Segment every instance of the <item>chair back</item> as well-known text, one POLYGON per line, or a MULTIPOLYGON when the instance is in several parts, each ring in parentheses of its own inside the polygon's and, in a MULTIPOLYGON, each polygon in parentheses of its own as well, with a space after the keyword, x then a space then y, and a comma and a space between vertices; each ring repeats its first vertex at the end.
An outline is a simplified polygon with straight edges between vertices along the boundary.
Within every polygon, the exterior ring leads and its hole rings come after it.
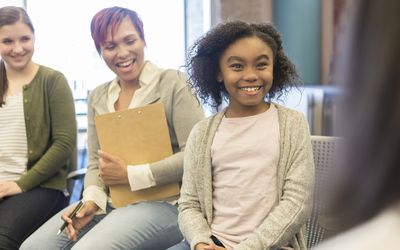
POLYGON ((320 213, 324 210, 324 202, 322 202, 323 193, 326 186, 328 176, 328 172, 333 162, 334 157, 338 141, 338 137, 324 136, 311 136, 311 138, 313 153, 315 169, 315 181, 314 192, 313 207, 311 216, 307 222, 307 246, 309 250, 316 245, 324 239, 325 230, 320 226, 319 221, 319 217, 320 213))

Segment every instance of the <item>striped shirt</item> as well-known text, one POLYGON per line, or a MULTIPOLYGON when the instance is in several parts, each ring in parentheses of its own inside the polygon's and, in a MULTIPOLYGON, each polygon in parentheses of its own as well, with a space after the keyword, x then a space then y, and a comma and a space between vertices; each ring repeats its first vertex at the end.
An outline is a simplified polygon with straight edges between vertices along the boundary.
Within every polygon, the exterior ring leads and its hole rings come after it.
POLYGON ((0 181, 14 181, 19 179, 23 175, 26 170, 27 164, 27 141, 26 132, 23 103, 23 97, 22 92, 20 94, 12 96, 8 96, 6 100, 6 104, 0 108, 0 181))

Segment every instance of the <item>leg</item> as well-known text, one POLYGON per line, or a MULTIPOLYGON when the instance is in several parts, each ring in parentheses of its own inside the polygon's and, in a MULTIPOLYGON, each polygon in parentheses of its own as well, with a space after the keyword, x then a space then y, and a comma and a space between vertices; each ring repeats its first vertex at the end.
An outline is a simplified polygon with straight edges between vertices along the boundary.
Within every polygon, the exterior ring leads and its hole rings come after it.
POLYGON ((185 240, 167 249, 168 250, 190 250, 190 246, 188 242, 185 240))
MULTIPOLYGON (((60 227, 63 223, 61 216, 70 207, 68 207, 58 213, 51 218, 37 230, 28 238, 24 241, 20 249, 23 250, 42 250, 49 249, 47 250, 66 249, 70 249, 76 243, 69 240, 65 232, 63 232, 59 235, 56 235, 60 227)), ((78 240, 80 239, 92 228, 102 219, 107 215, 104 214, 102 215, 96 215, 91 222, 90 222, 83 228, 79 231, 78 236, 78 240)), ((77 204, 73 204, 70 206, 74 206, 77 204)))
POLYGON ((67 204, 68 200, 61 191, 44 188, 35 188, 33 190, 6 198, 0 202, 0 249, 17 249, 24 240, 47 220, 61 209, 67 204))
POLYGON ((72 249, 80 249, 84 250, 89 249, 125 249, 146 250, 165 249, 181 241, 183 238, 178 227, 177 218, 178 211, 176 207, 166 202, 156 201, 150 202, 143 202, 126 206, 121 208, 115 209, 100 222, 77 243, 72 249))

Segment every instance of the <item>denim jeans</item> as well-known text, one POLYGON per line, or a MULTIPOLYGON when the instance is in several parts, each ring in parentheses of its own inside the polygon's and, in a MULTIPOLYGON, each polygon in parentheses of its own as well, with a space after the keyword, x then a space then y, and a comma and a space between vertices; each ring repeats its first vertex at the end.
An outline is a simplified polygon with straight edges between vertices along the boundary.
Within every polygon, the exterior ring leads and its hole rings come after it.
POLYGON ((190 250, 190 246, 188 242, 185 240, 167 249, 168 250, 190 250))
MULTIPOLYGON (((185 240, 184 240, 179 243, 167 249, 168 250, 190 250, 190 246, 188 242, 185 240)), ((212 235, 211 238, 215 245, 223 247, 225 246, 219 241, 219 239, 212 235)))
POLYGON ((106 214, 100 215, 96 215, 92 221, 79 231, 77 242, 73 242, 68 239, 65 232, 57 236, 56 234, 59 228, 62 224, 61 217, 63 211, 56 215, 41 227, 24 242, 20 249, 32 250, 76 249, 80 249, 84 250, 91 249, 112 249, 163 250, 179 242, 183 239, 178 226, 177 219, 178 212, 176 207, 166 202, 158 201, 151 201, 147 202, 142 202, 115 209, 109 207, 106 214))

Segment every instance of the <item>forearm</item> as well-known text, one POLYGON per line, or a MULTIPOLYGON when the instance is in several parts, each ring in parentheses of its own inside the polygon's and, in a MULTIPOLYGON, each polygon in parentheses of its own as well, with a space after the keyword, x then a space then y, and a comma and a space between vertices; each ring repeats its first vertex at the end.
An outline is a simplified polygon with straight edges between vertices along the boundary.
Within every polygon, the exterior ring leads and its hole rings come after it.
POLYGON ((182 181, 183 169, 183 152, 178 152, 160 161, 149 164, 152 174, 156 183, 156 185, 160 185, 170 183, 176 183, 182 181))
POLYGON ((211 231, 210 227, 207 222, 202 213, 196 209, 190 208, 185 204, 180 203, 179 205, 180 209, 178 219, 180 229, 185 238, 189 243, 192 247, 199 243, 208 243, 208 244, 212 242, 211 238, 211 231))

